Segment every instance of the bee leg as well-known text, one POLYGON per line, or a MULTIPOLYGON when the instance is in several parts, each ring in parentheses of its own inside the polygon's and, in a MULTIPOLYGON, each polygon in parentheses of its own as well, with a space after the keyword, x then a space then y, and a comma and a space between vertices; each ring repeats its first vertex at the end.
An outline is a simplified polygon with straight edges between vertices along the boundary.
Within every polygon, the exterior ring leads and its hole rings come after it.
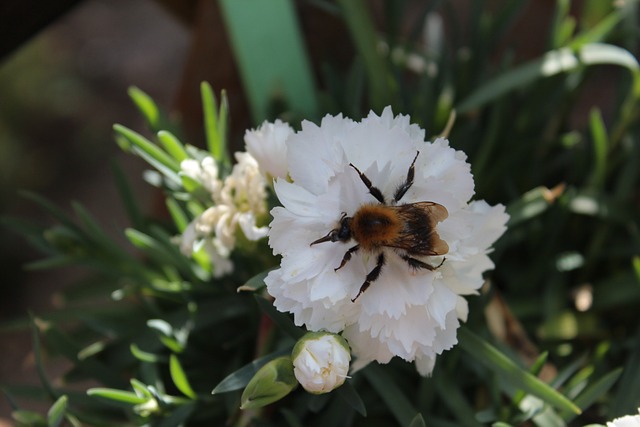
POLYGON ((377 263, 373 270, 367 274, 366 278, 364 282, 359 290, 358 294, 350 301, 354 302, 362 293, 364 293, 371 284, 373 282, 378 279, 385 261, 384 253, 380 253, 377 259, 377 263))
POLYGON ((386 204, 384 197, 381 191, 377 187, 373 186, 371 182, 366 175, 361 172, 357 167, 350 163, 350 166, 354 168, 359 175, 364 184, 366 185, 369 190, 370 194, 371 194, 382 204, 386 204))
POLYGON ((394 203, 397 203, 405 194, 409 188, 413 185, 415 173, 415 163, 418 156, 420 151, 418 151, 411 164, 409 168, 405 182, 400 185, 396 190, 394 194, 394 203))
POLYGON ((346 252, 340 264, 337 268, 334 269, 334 271, 338 271, 340 269, 350 260, 353 253, 357 251, 360 247, 359 245, 355 245, 346 252))
POLYGON ((421 268, 426 269, 433 271, 439 268, 444 262, 446 258, 443 258, 443 259, 439 265, 435 266, 433 266, 417 259, 411 257, 405 254, 406 255, 401 255, 401 258, 411 267, 417 269, 421 268))

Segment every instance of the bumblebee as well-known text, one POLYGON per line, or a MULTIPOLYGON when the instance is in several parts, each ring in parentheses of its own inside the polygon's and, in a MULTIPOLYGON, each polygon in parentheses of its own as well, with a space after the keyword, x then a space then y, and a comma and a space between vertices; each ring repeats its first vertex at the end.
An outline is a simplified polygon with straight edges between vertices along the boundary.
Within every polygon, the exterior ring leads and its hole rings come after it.
POLYGON ((445 259, 436 267, 415 257, 438 256, 448 253, 448 244, 440 238, 435 228, 437 223, 449 217, 447 209, 438 203, 426 201, 404 204, 398 204, 413 184, 415 173, 415 163, 420 152, 418 152, 411 163, 405 180, 395 190, 391 204, 387 203, 382 193, 357 167, 350 163, 351 167, 356 171, 369 192, 379 203, 363 204, 351 217, 343 212, 336 227, 325 236, 313 241, 310 246, 325 242, 339 242, 346 243, 353 240, 357 243, 347 250, 339 266, 334 271, 340 270, 351 258, 353 254, 360 250, 377 255, 376 265, 367 275, 357 294, 352 300, 353 303, 380 275, 385 262, 385 253, 382 248, 390 248, 413 269, 426 269, 433 271, 441 266, 445 259))

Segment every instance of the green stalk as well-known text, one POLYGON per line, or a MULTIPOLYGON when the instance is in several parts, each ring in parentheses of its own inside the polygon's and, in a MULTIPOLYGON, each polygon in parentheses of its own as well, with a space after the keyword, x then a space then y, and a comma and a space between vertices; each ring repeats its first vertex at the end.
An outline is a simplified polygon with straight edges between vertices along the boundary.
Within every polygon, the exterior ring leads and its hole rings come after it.
POLYGON ((378 38, 366 2, 362 0, 336 0, 341 9, 343 17, 350 32, 357 51, 363 60, 370 85, 370 103, 374 109, 379 110, 392 103, 396 89, 394 82, 389 71, 387 63, 378 52, 378 38))

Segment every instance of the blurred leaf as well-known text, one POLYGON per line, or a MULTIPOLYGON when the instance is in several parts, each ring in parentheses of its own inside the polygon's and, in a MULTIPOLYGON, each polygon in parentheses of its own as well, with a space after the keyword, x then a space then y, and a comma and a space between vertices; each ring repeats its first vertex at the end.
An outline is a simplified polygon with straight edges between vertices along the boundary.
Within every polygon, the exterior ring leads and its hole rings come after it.
POLYGON ((137 202, 137 198, 133 193, 131 185, 127 181, 122 169, 115 161, 112 165, 112 170, 114 174, 116 187, 120 196, 120 199, 123 203, 129 218, 134 228, 139 229, 144 229, 144 223, 143 216, 137 202))
POLYGON ((595 43, 584 45, 576 52, 568 48, 563 48, 547 52, 540 58, 514 68, 485 83, 465 99, 457 104, 456 111, 463 113, 479 108, 513 90, 530 84, 536 80, 546 78, 564 72, 575 70, 582 66, 605 64, 622 66, 637 74, 639 67, 638 63, 634 56, 626 50, 610 44, 599 44, 595 43))
POLYGON ((313 74, 303 42, 303 38, 293 0, 273 0, 266 2, 259 0, 247 0, 240 2, 233 0, 223 0, 218 3, 220 7, 243 83, 244 91, 249 101, 254 125, 268 119, 273 120, 273 114, 270 109, 274 102, 282 102, 288 111, 309 119, 317 118, 318 112, 317 98, 313 74), (271 19, 263 19, 267 15, 271 19))
POLYGON ((380 112, 385 106, 393 104, 395 93, 397 87, 391 76, 387 62, 380 54, 378 46, 379 42, 370 12, 365 2, 361 0, 338 0, 337 4, 341 7, 343 17, 350 32, 355 47, 362 59, 367 75, 370 88, 369 101, 375 111, 380 112))
POLYGON ((47 416, 47 423, 48 427, 58 427, 62 422, 64 418, 67 407, 68 399, 66 395, 63 395, 55 401, 48 411, 47 416))
POLYGON ((423 414, 418 413, 412 420, 410 424, 409 423, 409 427, 426 427, 426 424, 422 415, 423 414))
POLYGON ((507 212, 510 216, 508 224, 508 227, 513 227, 521 223, 531 219, 541 214, 547 210, 550 204, 554 202, 564 189, 564 185, 560 185, 551 190, 545 187, 537 187, 527 192, 517 199, 511 202, 507 208, 507 212))
POLYGON ((409 426, 418 414, 406 395, 397 385, 382 367, 374 363, 372 363, 362 369, 362 373, 367 379, 376 392, 385 403, 388 408, 401 426, 409 426))
MULTIPOLYGON (((211 86, 208 82, 202 82, 200 88, 203 108, 204 122, 208 149, 214 159, 218 162, 224 164, 229 164, 226 136, 222 131, 225 125, 220 122, 222 115, 222 111, 218 112, 217 102, 211 86)), ((221 109, 227 109, 221 105, 221 109)))
MULTIPOLYGON (((633 347, 626 359, 623 372, 617 389, 612 398, 607 414, 610 419, 636 413, 640 404, 640 327, 631 339, 633 347)), ((634 308, 636 310, 637 304, 634 308)))
POLYGON ((255 360, 227 376, 213 389, 212 394, 220 394, 241 389, 245 387, 258 370, 268 362, 280 356, 291 354, 291 348, 288 348, 274 352, 255 360))
POLYGON ((130 350, 133 356, 137 359, 143 362, 154 363, 161 362, 166 358, 163 356, 159 356, 153 353, 142 351, 136 344, 132 343, 130 346, 130 350))
POLYGON ((593 143, 594 154, 594 165, 591 180, 592 186, 599 189, 603 188, 605 181, 606 175, 608 144, 608 138, 603 119, 599 109, 593 108, 591 111, 589 121, 591 134, 593 143))
POLYGON ((189 158, 189 157, 181 141, 174 135, 170 132, 165 130, 161 130, 157 133, 158 139, 163 146, 167 153, 175 159, 175 161, 179 163, 189 158))
POLYGON ((31 427, 47 427, 47 423, 46 419, 39 414, 31 411, 21 410, 16 410, 11 413, 13 419, 18 422, 18 426, 31 427))
POLYGON ((196 408, 197 407, 195 403, 187 403, 179 406, 171 411, 170 415, 167 416, 158 422, 154 423, 154 427, 170 427, 181 426, 185 425, 184 422, 188 420, 196 408))
MULTIPOLYGON (((596 381, 591 383, 587 388, 574 399, 574 403, 579 406, 583 410, 585 410, 595 402, 606 394, 616 382, 623 372, 622 367, 611 371, 596 381)), ((571 422, 576 416, 576 414, 565 411, 561 411, 562 418, 567 422, 571 422)))
POLYGON ((243 285, 237 288, 237 292, 245 292, 243 291, 252 292, 256 292, 266 287, 264 280, 267 276, 269 272, 275 269, 275 267, 265 271, 258 274, 254 276, 250 279, 243 285))
POLYGON ((564 396, 540 380, 518 366, 506 356, 494 347, 473 333, 466 327, 461 327, 458 332, 459 344, 466 352, 473 356, 476 361, 480 362, 496 373, 503 377, 508 384, 516 388, 520 388, 533 395, 538 397, 547 403, 554 406, 559 409, 573 413, 580 414, 581 410, 572 402, 564 396))
POLYGON ((346 402, 361 415, 366 418, 367 413, 365 405, 357 391, 352 385, 349 381, 345 381, 345 383, 336 390, 336 393, 346 402))
POLYGON ((170 371, 171 377, 173 382, 180 391, 185 395, 193 399, 197 399, 197 395, 191 387, 187 377, 178 358, 174 353, 170 357, 170 371))
POLYGON ((142 397, 133 392, 116 389, 108 388, 91 388, 86 391, 89 396, 95 396, 109 400, 135 405, 142 404, 150 400, 146 397, 142 397))
POLYGON ((164 151, 156 145, 138 133, 122 125, 117 124, 112 127, 116 133, 124 138, 131 143, 133 147, 137 147, 141 152, 147 155, 147 159, 152 159, 154 160, 174 173, 179 171, 180 167, 176 160, 170 156, 164 151))
POLYGON ((142 114, 150 128, 157 131, 160 127, 160 111, 152 98, 144 92, 135 86, 131 86, 128 90, 128 94, 142 114))

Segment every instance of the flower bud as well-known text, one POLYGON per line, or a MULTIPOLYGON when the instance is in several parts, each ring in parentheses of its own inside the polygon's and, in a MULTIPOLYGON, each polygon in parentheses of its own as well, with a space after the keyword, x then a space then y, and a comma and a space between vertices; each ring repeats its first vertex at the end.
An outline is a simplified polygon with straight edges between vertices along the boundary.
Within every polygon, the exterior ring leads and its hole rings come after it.
POLYGON ((323 332, 311 332, 302 337, 295 345, 292 354, 295 377, 305 390, 314 394, 321 394, 329 392, 342 385, 346 379, 349 368, 349 363, 351 358, 348 343, 340 336, 335 334, 323 332))
POLYGON ((241 409, 249 409, 262 407, 279 400, 291 392, 298 385, 293 374, 292 363, 290 357, 279 357, 267 363, 259 369, 246 386, 241 397, 241 409))

